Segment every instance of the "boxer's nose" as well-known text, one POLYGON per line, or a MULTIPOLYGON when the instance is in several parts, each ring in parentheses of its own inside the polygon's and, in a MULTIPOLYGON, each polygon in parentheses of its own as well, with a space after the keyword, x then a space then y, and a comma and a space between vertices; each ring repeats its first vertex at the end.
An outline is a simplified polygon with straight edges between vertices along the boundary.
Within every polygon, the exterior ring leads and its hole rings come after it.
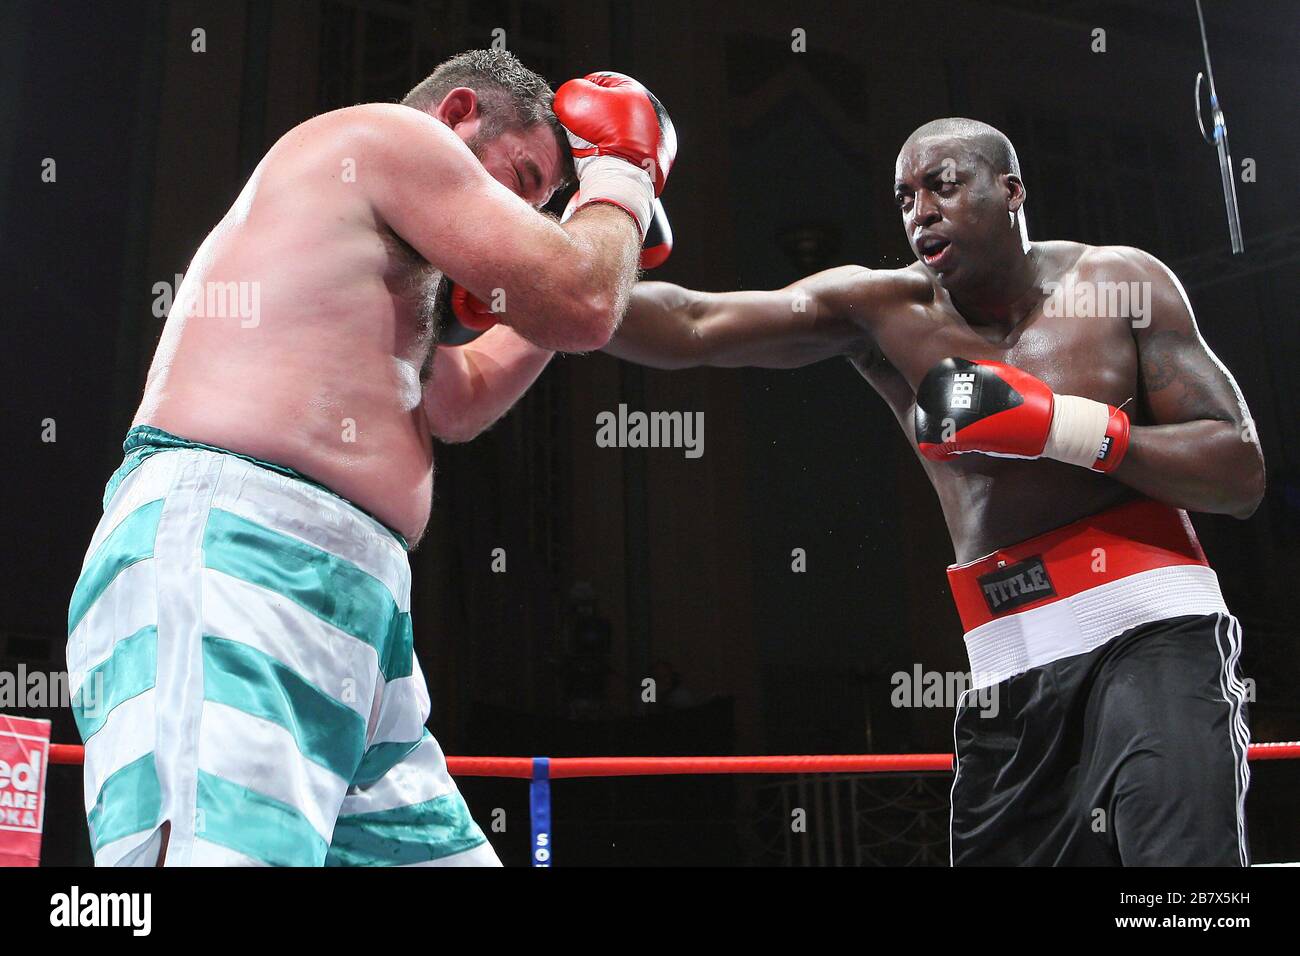
POLYGON ((932 224, 941 218, 934 196, 927 190, 921 190, 915 197, 913 205, 913 222, 916 227, 924 227, 932 224))

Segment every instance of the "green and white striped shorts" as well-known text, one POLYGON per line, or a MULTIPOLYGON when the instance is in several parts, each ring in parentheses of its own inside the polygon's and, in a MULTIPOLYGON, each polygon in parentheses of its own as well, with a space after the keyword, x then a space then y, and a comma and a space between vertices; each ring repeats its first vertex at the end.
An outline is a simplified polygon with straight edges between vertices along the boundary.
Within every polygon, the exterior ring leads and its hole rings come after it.
POLYGON ((86 748, 84 787, 91 841, 97 865, 153 865, 158 858, 164 821, 170 821, 166 865, 500 865, 447 772, 443 752, 424 726, 430 710, 426 685, 413 651, 409 609, 410 571, 404 546, 384 526, 329 491, 220 450, 174 446, 146 456, 115 477, 71 600, 67 654, 76 717, 86 748))

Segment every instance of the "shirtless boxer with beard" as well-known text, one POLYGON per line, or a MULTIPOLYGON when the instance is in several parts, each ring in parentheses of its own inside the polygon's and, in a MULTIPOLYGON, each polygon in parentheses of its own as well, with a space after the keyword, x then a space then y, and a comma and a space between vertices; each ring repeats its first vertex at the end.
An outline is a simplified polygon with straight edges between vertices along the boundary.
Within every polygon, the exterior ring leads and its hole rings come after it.
POLYGON ((468 441, 502 415, 538 376, 553 352, 598 349, 612 333, 634 282, 638 251, 676 150, 672 125, 644 86, 617 74, 593 74, 552 91, 505 51, 473 51, 448 60, 398 104, 365 104, 317 116, 278 140, 194 257, 164 328, 141 403, 70 603, 68 656, 79 728, 86 744, 85 798, 96 864, 190 865, 498 864, 450 778, 439 746, 424 728, 430 701, 412 648, 407 547, 421 536, 432 507, 433 439, 468 441), (575 169, 584 203, 563 226, 538 211, 575 169), (441 324, 443 275, 459 286, 455 320, 441 324), (509 316, 497 320, 475 301, 509 303, 509 316), (93 708, 79 690, 89 680, 102 689, 93 708), (461 347, 439 347, 439 331, 454 332, 461 347), (232 316, 212 302, 255 304, 232 316))
POLYGON ((949 118, 921 126, 902 147, 895 170, 895 195, 916 263, 899 270, 833 268, 773 292, 701 293, 662 283, 640 283, 609 353, 661 369, 702 365, 792 368, 843 354, 891 407, 939 496, 956 554, 948 577, 964 626, 974 689, 998 693, 996 715, 960 701, 955 727, 957 763, 952 799, 952 859, 955 864, 1247 865, 1244 801, 1248 780, 1244 690, 1239 673, 1240 632, 1192 530, 1186 510, 1249 517, 1264 494, 1263 460, 1244 401, 1232 378, 1199 336, 1188 301, 1174 274, 1140 249, 1029 241, 1023 210, 1026 194, 1013 146, 999 131, 976 121, 949 118))

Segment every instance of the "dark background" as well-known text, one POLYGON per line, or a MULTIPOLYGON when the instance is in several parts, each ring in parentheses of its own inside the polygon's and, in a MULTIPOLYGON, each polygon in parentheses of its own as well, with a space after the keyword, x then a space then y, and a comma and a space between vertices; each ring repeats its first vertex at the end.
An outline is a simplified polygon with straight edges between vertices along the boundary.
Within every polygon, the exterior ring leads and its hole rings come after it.
MULTIPOLYGON (((271 142, 309 115, 356 102, 397 99, 444 57, 504 33, 509 47, 554 82, 605 67, 635 74, 670 109, 682 146, 665 199, 677 236, 675 255, 656 277, 703 289, 772 288, 830 264, 898 265, 911 258, 891 198, 893 156, 910 130, 936 116, 969 115, 1004 129, 1020 150, 1031 236, 1141 246, 1169 263, 1185 282, 1206 339, 1235 374, 1251 406, 1268 462, 1269 493, 1252 520, 1197 515, 1195 523, 1246 636, 1244 672, 1255 681, 1254 740, 1300 739, 1297 635, 1300 513, 1297 167, 1300 7, 1291 2, 1206 2, 1211 49, 1236 161, 1254 159, 1258 181, 1237 184, 1248 251, 1230 257, 1215 151, 1198 137, 1191 90, 1202 59, 1192 0, 947 0, 943 4, 730 2, 559 3, 536 0, 299 0, 295 2, 6 2, 0 5, 0 229, 5 376, 1 667, 62 668, 67 601, 162 325, 152 314, 153 285, 179 274, 271 142), (57 160, 57 183, 40 181, 44 158, 57 160), (206 30, 206 53, 191 52, 193 29, 206 30), (791 51, 793 29, 806 30, 807 52, 791 51), (1106 53, 1090 51, 1095 28, 1106 30, 1106 53), (57 442, 41 441, 44 419, 56 422, 57 442)), ((892 673, 965 669, 964 645, 943 575, 952 553, 934 495, 886 407, 843 360, 798 371, 647 371, 600 356, 558 358, 505 421, 470 445, 441 449, 434 524, 414 559, 416 644, 434 699, 431 727, 451 755, 940 752, 951 750, 951 710, 890 706, 892 673), (705 455, 595 447, 595 415, 623 401, 635 409, 705 412, 705 455), (659 677, 659 703, 641 702, 641 680, 659 677), (508 573, 490 573, 490 550, 506 548, 508 573), (794 547, 808 552, 808 572, 790 573, 794 547)), ((707 777, 556 783, 558 863, 946 862, 947 775, 859 780, 707 777), (810 833, 790 837, 790 807, 809 809, 810 833)), ((1256 764, 1249 811, 1256 862, 1300 858, 1295 763, 1256 764)), ((492 840, 509 864, 528 860, 526 787, 517 781, 465 780, 461 784, 479 820, 503 807, 508 830, 492 840)), ((88 861, 78 772, 55 768, 46 861, 88 861)), ((69 714, 53 713, 56 740, 77 740, 69 714)))

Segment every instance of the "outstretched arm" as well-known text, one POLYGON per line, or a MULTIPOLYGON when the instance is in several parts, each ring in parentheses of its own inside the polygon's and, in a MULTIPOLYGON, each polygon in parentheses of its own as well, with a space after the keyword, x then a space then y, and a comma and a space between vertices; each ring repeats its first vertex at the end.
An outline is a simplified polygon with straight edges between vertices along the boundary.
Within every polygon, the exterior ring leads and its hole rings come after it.
POLYGON ((1151 497, 1192 511, 1230 514, 1243 519, 1254 513, 1264 493, 1265 475, 1263 457, 1246 403, 1233 377, 1200 337, 1189 303, 1178 279, 1159 260, 1137 250, 1122 250, 1152 287, 1151 320, 1147 327, 1135 330, 1140 362, 1140 379, 1146 419, 1155 424, 1132 426, 1128 452, 1112 476, 1151 497))
POLYGON ((867 321, 872 309, 883 302, 892 272, 875 272, 859 266, 844 266, 819 273, 779 290, 712 293, 693 291, 663 282, 638 282, 618 331, 604 351, 642 365, 670 369, 698 366, 789 368, 798 367, 867 347, 870 343, 867 321))

